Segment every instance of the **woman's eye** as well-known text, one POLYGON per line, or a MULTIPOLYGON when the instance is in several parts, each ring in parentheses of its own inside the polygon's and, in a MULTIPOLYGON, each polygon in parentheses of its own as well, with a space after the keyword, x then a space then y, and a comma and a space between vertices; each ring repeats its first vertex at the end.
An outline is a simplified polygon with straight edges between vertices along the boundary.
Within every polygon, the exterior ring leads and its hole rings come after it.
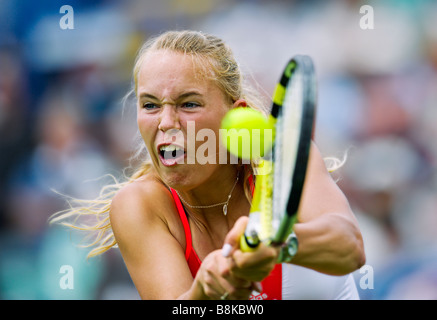
POLYGON ((157 105, 153 103, 148 102, 143 104, 143 108, 147 110, 152 110, 158 108, 158 106, 157 105))
POLYGON ((193 102, 187 102, 182 105, 185 108, 192 109, 190 108, 195 108, 201 106, 197 103, 193 102))

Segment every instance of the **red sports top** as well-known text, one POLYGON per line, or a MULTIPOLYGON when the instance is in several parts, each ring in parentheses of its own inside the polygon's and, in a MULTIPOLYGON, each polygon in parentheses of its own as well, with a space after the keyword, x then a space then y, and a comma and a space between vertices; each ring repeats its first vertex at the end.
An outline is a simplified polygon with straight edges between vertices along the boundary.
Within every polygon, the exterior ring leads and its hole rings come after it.
MULTIPOLYGON (((191 232, 187 216, 183 206, 175 190, 171 188, 171 192, 175 202, 181 220, 185 231, 186 244, 185 257, 190 269, 193 279, 196 275, 201 264, 201 261, 197 255, 192 245, 192 239, 191 232)), ((282 264, 277 264, 269 276, 262 281, 262 292, 256 295, 252 294, 250 299, 255 300, 282 300, 282 264)))

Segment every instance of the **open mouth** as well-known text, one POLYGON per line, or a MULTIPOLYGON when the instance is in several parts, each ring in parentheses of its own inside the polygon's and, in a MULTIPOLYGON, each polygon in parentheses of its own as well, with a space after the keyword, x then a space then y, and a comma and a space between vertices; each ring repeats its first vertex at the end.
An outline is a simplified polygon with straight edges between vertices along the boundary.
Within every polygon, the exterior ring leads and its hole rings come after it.
POLYGON ((185 157, 186 154, 185 149, 176 145, 170 145, 172 144, 168 145, 162 145, 158 147, 159 154, 161 161, 165 166, 169 166, 182 163, 182 162, 185 157))

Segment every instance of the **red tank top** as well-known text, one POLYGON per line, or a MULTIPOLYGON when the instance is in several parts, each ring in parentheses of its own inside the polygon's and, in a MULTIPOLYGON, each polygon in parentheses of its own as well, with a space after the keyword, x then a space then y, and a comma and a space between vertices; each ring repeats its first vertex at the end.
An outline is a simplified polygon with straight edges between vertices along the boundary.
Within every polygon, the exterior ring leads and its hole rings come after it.
MULTIPOLYGON (((196 275, 201 264, 201 261, 197 255, 192 245, 192 239, 191 232, 187 216, 178 195, 174 189, 170 189, 176 205, 181 220, 184 228, 186 243, 185 257, 191 272, 193 279, 196 275)), ((277 263, 275 267, 268 277, 267 277, 261 282, 263 290, 257 295, 251 295, 250 300, 282 300, 282 265, 277 263)))

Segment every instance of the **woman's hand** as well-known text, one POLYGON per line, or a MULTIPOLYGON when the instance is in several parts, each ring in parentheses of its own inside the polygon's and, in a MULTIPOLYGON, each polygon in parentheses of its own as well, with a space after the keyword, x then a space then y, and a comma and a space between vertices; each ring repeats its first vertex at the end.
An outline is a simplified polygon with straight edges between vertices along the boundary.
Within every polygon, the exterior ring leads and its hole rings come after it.
POLYGON ((234 276, 248 281, 255 282, 261 281, 270 274, 276 264, 279 252, 277 248, 271 247, 267 247, 262 242, 254 252, 244 252, 239 249, 240 238, 244 234, 248 221, 248 217, 242 217, 237 220, 234 226, 227 236, 222 251, 223 255, 229 259, 230 269, 230 273, 234 276))
POLYGON ((207 299, 247 300, 253 291, 262 292, 260 281, 270 274, 274 267, 276 262, 278 253, 276 249, 267 247, 261 244, 257 250, 253 252, 242 252, 239 248, 239 240, 244 231, 248 221, 247 217, 241 217, 235 224, 233 228, 227 235, 223 249, 214 251, 208 255, 202 263, 201 267, 196 275, 195 284, 201 291, 203 296, 207 299))
POLYGON ((251 281, 245 280, 234 275, 230 272, 231 268, 231 260, 223 256, 222 250, 216 250, 209 254, 204 260, 197 274, 194 282, 200 290, 205 299, 217 299, 240 300, 247 300, 252 292, 255 288, 251 281))

